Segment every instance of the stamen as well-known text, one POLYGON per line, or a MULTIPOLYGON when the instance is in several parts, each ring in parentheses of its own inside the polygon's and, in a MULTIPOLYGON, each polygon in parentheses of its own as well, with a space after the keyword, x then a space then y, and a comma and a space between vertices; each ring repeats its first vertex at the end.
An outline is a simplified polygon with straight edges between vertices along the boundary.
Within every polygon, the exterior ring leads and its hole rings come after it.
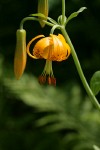
POLYGON ((56 86, 56 78, 54 78, 52 67, 52 61, 46 60, 46 63, 44 69, 42 73, 39 77, 38 79, 40 84, 45 84, 46 82, 50 85, 52 85, 56 86))
POLYGON ((39 83, 41 84, 45 84, 46 80, 46 76, 44 75, 40 75, 38 79, 39 83))
POLYGON ((52 85, 56 86, 56 78, 52 77, 49 76, 47 79, 47 83, 50 85, 52 85))

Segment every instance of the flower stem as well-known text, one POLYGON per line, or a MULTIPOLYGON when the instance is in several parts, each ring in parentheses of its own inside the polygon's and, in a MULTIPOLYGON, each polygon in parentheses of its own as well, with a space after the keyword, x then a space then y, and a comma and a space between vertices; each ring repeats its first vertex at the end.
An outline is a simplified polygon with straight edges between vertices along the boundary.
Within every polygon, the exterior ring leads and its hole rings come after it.
POLYGON ((22 19, 20 23, 20 29, 23 29, 23 26, 25 22, 30 20, 34 20, 38 21, 38 18, 28 17, 26 17, 22 19))
POLYGON ((79 61, 76 53, 73 45, 67 33, 65 28, 63 26, 61 29, 63 36, 64 34, 65 39, 69 45, 71 49, 71 53, 75 64, 79 75, 84 87, 92 102, 100 111, 100 103, 99 105, 98 101, 94 95, 88 84, 84 75, 79 61))
MULTIPOLYGON (((23 26, 25 22, 31 20, 35 21, 39 21, 39 19, 34 17, 26 17, 22 19, 20 23, 20 29, 23 29, 23 26)), ((47 25, 52 27, 53 25, 53 24, 45 20, 41 20, 44 22, 46 23, 44 24, 48 24, 47 25)))
POLYGON ((64 25, 65 17, 65 0, 62 0, 62 25, 64 25))

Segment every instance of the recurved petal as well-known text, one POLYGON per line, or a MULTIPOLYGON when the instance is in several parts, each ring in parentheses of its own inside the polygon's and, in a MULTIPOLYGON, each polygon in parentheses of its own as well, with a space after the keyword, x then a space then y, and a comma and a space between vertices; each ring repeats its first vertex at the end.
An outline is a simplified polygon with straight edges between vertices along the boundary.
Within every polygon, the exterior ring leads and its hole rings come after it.
POLYGON ((60 34, 59 33, 57 37, 63 42, 66 42, 64 37, 60 34))
POLYGON ((48 57, 49 49, 48 48, 50 47, 50 43, 51 39, 50 37, 46 37, 41 39, 35 44, 33 51, 33 55, 38 58, 42 58, 47 59, 48 57))
POLYGON ((67 56, 66 56, 68 59, 68 55, 69 56, 71 52, 70 47, 66 42, 64 38, 61 34, 58 34, 58 37, 60 41, 61 39, 63 46, 63 50, 66 49, 67 51, 67 56))
POLYGON ((55 61, 62 61, 66 59, 66 57, 67 51, 62 42, 58 37, 59 36, 53 35, 51 35, 53 39, 54 46, 52 58, 53 57, 52 59, 55 61))
MULTIPOLYGON (((57 35, 59 36, 53 35, 55 41, 55 38, 58 43, 58 45, 57 48, 58 46, 57 51, 55 47, 54 49, 55 53, 56 51, 57 56, 56 60, 58 61, 62 61, 67 59, 70 54, 70 48, 68 44, 66 42, 64 38, 61 34, 57 35)), ((56 44, 56 43, 55 42, 55 44, 56 44)))
POLYGON ((41 53, 41 56, 45 59, 56 61, 57 61, 57 56, 60 51, 60 47, 61 49, 59 42, 61 43, 59 39, 58 39, 56 35, 50 34, 50 37, 47 37, 48 40, 49 38, 48 43, 44 48, 43 46, 43 53, 41 53))
MULTIPOLYGON (((39 58, 35 55, 34 54, 35 54, 33 50, 33 55, 32 53, 31 55, 30 48, 31 44, 36 40, 39 38, 43 38, 45 36, 43 35, 39 35, 37 36, 30 41, 27 45, 27 52, 30 57, 34 59, 38 59, 39 58)), ((37 54, 37 50, 35 48, 35 50, 37 54)))

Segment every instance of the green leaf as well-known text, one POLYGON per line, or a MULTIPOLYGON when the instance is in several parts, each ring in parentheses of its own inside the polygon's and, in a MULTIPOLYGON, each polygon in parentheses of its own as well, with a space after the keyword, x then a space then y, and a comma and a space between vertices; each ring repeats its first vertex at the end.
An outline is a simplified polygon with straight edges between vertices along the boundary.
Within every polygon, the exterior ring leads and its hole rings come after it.
POLYGON ((82 12, 86 9, 88 8, 85 7, 81 7, 78 11, 71 14, 66 21, 66 25, 69 21, 70 20, 74 18, 77 17, 78 14, 82 12))
POLYGON ((38 17, 42 17, 40 18, 46 19, 47 18, 44 14, 40 13, 34 13, 36 14, 31 14, 28 16, 38 17))
POLYGON ((100 71, 98 71, 94 73, 90 81, 90 86, 95 96, 96 95, 100 92, 100 71))
POLYGON ((52 23, 54 24, 58 24, 55 20, 49 17, 47 17, 43 14, 41 13, 37 13, 35 14, 31 14, 28 16, 39 17, 40 17, 45 20, 46 19, 52 23))

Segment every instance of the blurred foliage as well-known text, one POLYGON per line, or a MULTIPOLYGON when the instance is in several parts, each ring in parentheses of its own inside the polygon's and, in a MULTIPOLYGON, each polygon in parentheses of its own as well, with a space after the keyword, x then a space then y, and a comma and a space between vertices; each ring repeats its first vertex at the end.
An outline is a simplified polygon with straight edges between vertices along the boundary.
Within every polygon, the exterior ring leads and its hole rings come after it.
MULTIPOLYGON (((38 83, 36 78, 28 74, 24 74, 21 80, 17 81, 13 76, 12 70, 3 67, 1 62, 0 68, 4 68, 0 72, 1 72, 0 77, 1 88, 0 97, 1 97, 0 114, 1 121, 0 126, 0 147, 5 150, 12 149, 20 150, 25 149, 23 150, 32 149, 39 150, 54 149, 63 150, 67 149, 70 150, 91 150, 93 149, 92 145, 100 145, 100 113, 95 109, 93 107, 88 97, 83 95, 81 89, 79 85, 73 82, 67 83, 67 86, 63 86, 62 88, 57 88, 49 86, 42 86, 38 83), (20 102, 23 101, 24 103, 20 102)), ((2 63, 2 56, 0 59, 2 63)))
MULTIPOLYGON (((54 74, 57 79, 57 87, 46 86, 42 86, 38 84, 37 77, 42 71, 44 61, 35 60, 35 61, 28 59, 27 66, 24 74, 21 80, 17 81, 14 76, 13 71, 13 59, 15 47, 16 39, 15 33, 19 26, 21 19, 37 11, 37 0, 26 0, 22 1, 18 0, 0 0, 0 150, 50 150, 93 150, 93 145, 97 145, 96 150, 100 145, 100 114, 92 105, 83 88, 81 84, 75 67, 72 59, 70 56, 69 60, 59 63, 53 63, 54 74)), ((100 40, 99 36, 100 30, 100 21, 99 17, 100 7, 100 1, 98 0, 86 1, 88 0, 72 0, 68 1, 66 0, 66 15, 69 16, 73 11, 77 11, 80 7, 84 6, 88 8, 84 13, 80 14, 76 19, 74 19, 68 24, 66 29, 68 32, 76 50, 84 72, 88 81, 88 83, 93 74, 96 70, 100 70, 100 40)), ((48 36, 50 28, 46 26, 43 30, 37 22, 26 22, 24 26, 27 31, 27 42, 34 36, 42 33, 48 36)), ((61 13, 61 1, 49 0, 50 5, 50 9, 49 16, 56 20, 61 13)), ((100 101, 100 96, 98 93, 98 98, 100 101)))
POLYGON ((99 147, 98 147, 95 145, 93 146, 95 150, 100 150, 99 147))

